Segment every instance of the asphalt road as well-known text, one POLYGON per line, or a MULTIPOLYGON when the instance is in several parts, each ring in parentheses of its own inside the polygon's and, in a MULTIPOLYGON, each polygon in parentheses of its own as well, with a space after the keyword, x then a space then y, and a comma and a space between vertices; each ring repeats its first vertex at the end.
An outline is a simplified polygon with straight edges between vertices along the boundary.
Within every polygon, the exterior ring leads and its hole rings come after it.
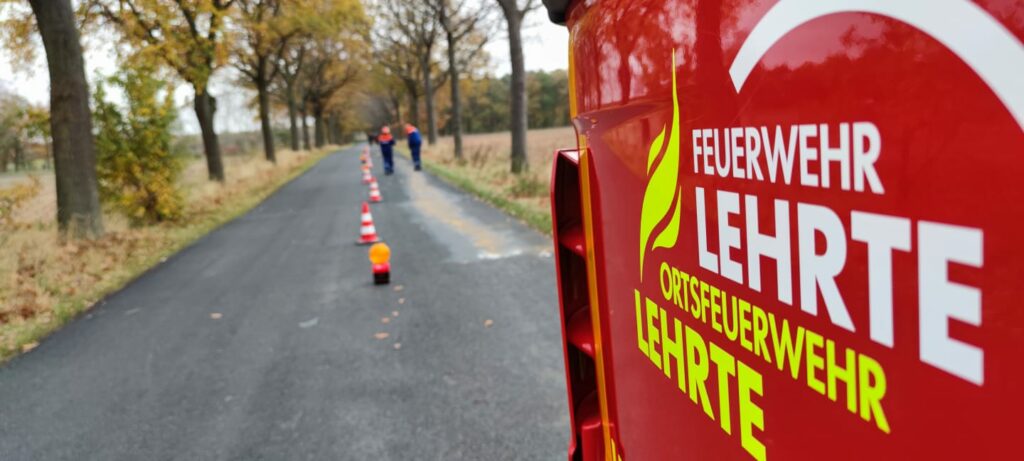
POLYGON ((392 247, 393 280, 391 286, 372 286, 365 246, 355 245, 366 186, 361 184, 355 148, 328 157, 254 209, 161 264, 26 354, 0 368, 0 460, 242 459, 250 460, 530 460, 565 459, 568 426, 553 266, 548 239, 400 161, 395 177, 379 176, 384 202, 373 207, 377 231, 392 247))

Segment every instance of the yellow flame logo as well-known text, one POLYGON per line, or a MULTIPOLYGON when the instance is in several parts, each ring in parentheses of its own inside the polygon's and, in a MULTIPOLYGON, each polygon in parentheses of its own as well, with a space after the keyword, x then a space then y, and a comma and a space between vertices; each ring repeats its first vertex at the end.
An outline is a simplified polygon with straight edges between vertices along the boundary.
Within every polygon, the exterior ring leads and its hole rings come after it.
POLYGON ((647 163, 648 182, 642 202, 640 226, 640 276, 642 282, 645 256, 648 251, 658 248, 671 248, 676 244, 679 232, 681 208, 682 190, 678 185, 678 179, 680 164, 679 139, 680 134, 679 119, 679 107, 675 69, 675 55, 673 49, 672 62, 672 87, 673 113, 670 132, 666 143, 664 126, 650 146, 647 163), (651 241, 652 233, 667 217, 669 221, 651 241))

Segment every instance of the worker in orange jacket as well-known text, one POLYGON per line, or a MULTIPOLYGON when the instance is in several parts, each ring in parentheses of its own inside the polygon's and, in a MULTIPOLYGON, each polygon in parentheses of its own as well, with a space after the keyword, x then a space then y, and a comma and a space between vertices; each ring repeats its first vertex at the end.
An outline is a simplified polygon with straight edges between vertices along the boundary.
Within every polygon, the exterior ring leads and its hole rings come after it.
POLYGON ((396 141, 391 135, 389 126, 383 126, 377 138, 377 141, 380 146, 381 152, 384 162, 384 167, 385 175, 392 175, 394 170, 393 149, 396 141))

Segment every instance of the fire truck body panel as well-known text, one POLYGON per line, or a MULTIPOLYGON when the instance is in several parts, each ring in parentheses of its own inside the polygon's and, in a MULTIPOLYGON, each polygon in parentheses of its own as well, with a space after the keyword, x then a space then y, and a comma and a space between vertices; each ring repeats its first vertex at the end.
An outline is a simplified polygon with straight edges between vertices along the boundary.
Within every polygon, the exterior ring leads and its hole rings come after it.
POLYGON ((588 0, 550 3, 552 18, 566 23, 570 33, 571 100, 579 150, 557 155, 553 199, 574 435, 569 459, 1005 459, 1019 452, 1015 438, 1023 412, 1024 309, 1015 303, 1024 296, 1024 250, 1019 237, 1024 215, 1024 49, 1024 4, 1018 1, 888 0, 809 1, 588 0), (572 328, 585 314, 589 340, 572 328), (600 455, 584 445, 600 433, 600 455), (566 201, 579 201, 581 212, 567 211, 566 201), (568 293, 571 282, 585 287, 585 293, 568 293), (574 253, 586 266, 569 267, 574 253))

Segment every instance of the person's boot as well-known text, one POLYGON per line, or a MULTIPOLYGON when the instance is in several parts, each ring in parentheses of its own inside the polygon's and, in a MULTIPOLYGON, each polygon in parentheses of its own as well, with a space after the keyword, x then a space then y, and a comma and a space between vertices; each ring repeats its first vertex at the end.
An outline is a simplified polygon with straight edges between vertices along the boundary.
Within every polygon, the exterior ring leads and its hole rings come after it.
POLYGON ((417 164, 414 168, 415 171, 421 171, 422 168, 421 165, 417 164))

